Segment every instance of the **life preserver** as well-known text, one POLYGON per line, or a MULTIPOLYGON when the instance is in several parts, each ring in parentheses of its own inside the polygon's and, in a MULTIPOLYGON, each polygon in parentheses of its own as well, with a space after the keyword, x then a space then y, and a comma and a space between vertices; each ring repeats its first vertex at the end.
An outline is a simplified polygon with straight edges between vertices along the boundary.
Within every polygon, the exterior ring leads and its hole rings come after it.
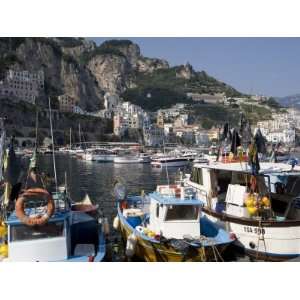
POLYGON ((53 214, 55 209, 55 206, 54 201, 51 195, 47 190, 40 188, 30 188, 32 189, 28 189, 18 197, 18 198, 15 205, 16 215, 21 222, 29 226, 39 226, 43 225, 48 222, 48 221, 53 214), (47 211, 45 214, 32 217, 26 215, 25 213, 24 206, 24 201, 29 197, 46 197, 47 201, 47 211))

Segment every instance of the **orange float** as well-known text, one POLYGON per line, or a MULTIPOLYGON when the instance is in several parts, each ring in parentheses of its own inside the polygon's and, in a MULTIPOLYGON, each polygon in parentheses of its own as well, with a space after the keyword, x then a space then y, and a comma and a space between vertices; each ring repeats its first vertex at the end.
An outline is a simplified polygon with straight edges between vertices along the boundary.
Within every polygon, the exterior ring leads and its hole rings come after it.
POLYGON ((28 189, 18 197, 18 198, 15 205, 16 215, 21 222, 29 226, 41 226, 47 223, 50 218, 53 214, 55 209, 55 206, 54 201, 51 195, 47 190, 40 188, 30 188, 32 189, 28 189), (29 197, 40 197, 38 198, 45 197, 47 200, 47 210, 45 214, 31 217, 26 215, 25 212, 24 203, 27 199, 29 197))

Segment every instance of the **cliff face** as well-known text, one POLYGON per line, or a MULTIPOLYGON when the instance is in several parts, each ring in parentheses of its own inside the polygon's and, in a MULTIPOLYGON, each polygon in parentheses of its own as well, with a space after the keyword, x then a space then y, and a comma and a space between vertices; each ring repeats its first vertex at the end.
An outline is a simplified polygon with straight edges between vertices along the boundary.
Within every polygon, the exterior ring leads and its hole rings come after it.
POLYGON ((98 55, 94 57, 89 61, 87 66, 91 73, 95 78, 98 86, 106 92, 114 93, 119 94, 125 90, 128 85, 128 78, 130 75, 132 67, 126 58, 126 57, 108 54, 104 54, 102 55, 98 55))
POLYGON ((17 38, 2 38, 0 41, 0 57, 5 63, 3 69, 12 68, 22 70, 36 71, 42 69, 45 75, 45 92, 40 96, 39 103, 46 104, 47 96, 57 96, 63 94, 68 94, 76 99, 81 107, 89 111, 98 110, 102 108, 103 96, 105 92, 121 94, 128 88, 135 86, 134 79, 137 72, 153 72, 153 70, 161 68, 168 68, 168 62, 155 59, 151 59, 145 58, 141 55, 139 46, 129 41, 109 41, 98 47, 92 42, 84 39, 66 38, 17 38), (8 59, 11 55, 13 59, 8 59))
POLYGON ((5 70, 11 68, 22 70, 36 71, 42 69, 45 75, 45 89, 38 102, 45 105, 47 101, 47 96, 56 96, 64 94, 74 97, 82 108, 89 111, 100 110, 103 106, 103 97, 106 92, 122 95, 127 91, 135 90, 139 93, 130 93, 134 96, 125 100, 136 101, 136 94, 140 97, 159 90, 163 92, 158 94, 158 100, 162 97, 170 97, 170 93, 166 89, 173 93, 170 104, 179 99, 188 91, 202 92, 229 91, 236 91, 202 72, 195 72, 190 64, 183 66, 170 68, 167 61, 155 58, 149 58, 142 56, 139 46, 128 40, 116 40, 106 41, 98 47, 94 42, 80 38, 0 38, 0 75, 5 70))

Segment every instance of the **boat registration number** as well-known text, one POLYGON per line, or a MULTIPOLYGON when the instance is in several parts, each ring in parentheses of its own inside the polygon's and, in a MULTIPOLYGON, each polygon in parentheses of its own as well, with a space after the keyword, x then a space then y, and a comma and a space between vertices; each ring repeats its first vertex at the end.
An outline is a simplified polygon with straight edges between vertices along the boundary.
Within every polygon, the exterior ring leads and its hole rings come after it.
POLYGON ((244 226, 244 232, 258 234, 258 235, 263 234, 265 234, 265 229, 261 228, 255 227, 244 226))

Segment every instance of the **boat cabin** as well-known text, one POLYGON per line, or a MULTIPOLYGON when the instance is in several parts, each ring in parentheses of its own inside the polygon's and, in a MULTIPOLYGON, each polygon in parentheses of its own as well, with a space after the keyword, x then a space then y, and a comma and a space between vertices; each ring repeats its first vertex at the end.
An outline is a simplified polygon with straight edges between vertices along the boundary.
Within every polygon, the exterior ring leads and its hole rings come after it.
POLYGON ((295 168, 287 164, 279 163, 260 163, 260 170, 259 174, 255 176, 255 183, 253 183, 253 179, 250 168, 246 162, 234 163, 226 163, 217 162, 209 164, 195 164, 191 174, 187 174, 185 181, 186 185, 194 188, 199 198, 205 202, 205 206, 218 212, 222 212, 239 217, 243 217, 248 218, 253 216, 257 217, 257 213, 252 215, 246 200, 249 195, 253 195, 259 199, 268 198, 270 202, 268 209, 264 208, 262 217, 263 219, 290 220, 300 219, 300 184, 300 167, 296 166, 295 168))
MULTIPOLYGON (((82 259, 83 262, 86 257, 97 255, 99 243, 99 226, 97 220, 93 217, 84 212, 78 211, 73 211, 69 205, 69 200, 64 193, 57 192, 52 194, 55 204, 55 211, 46 224, 41 225, 29 226, 21 222, 14 211, 10 215, 6 221, 8 232, 7 240, 8 244, 8 261, 76 261, 82 259)), ((30 203, 25 209, 26 215, 31 217, 45 213, 45 206, 40 205, 30 207, 30 203)))
MULTIPOLYGON (((18 219, 14 213, 7 219, 8 233, 8 245, 9 253, 8 260, 13 261, 55 261, 64 260, 68 258, 67 224, 68 220, 66 214, 58 212, 56 212, 49 221, 48 223, 42 226, 28 226, 24 224, 18 219)), ((26 215, 32 215, 38 212, 31 209, 26 209, 26 215)))
POLYGON ((181 239, 186 235, 194 237, 200 237, 200 225, 199 221, 200 217, 200 208, 204 204, 194 197, 194 194, 189 193, 188 188, 184 195, 184 188, 178 186, 174 187, 164 186, 158 186, 156 192, 149 194, 150 200, 150 206, 149 210, 150 214, 149 225, 149 229, 162 235, 167 238, 174 238, 181 239))

